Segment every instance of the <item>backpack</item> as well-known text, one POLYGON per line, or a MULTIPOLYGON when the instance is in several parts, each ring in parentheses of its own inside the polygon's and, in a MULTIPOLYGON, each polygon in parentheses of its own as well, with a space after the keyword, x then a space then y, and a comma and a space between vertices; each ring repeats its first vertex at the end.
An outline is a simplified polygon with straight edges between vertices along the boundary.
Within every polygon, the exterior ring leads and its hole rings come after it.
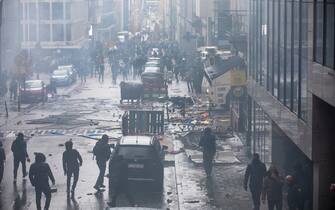
POLYGON ((97 142, 94 147, 93 150, 93 154, 94 156, 98 156, 101 150, 101 147, 99 142, 97 142))

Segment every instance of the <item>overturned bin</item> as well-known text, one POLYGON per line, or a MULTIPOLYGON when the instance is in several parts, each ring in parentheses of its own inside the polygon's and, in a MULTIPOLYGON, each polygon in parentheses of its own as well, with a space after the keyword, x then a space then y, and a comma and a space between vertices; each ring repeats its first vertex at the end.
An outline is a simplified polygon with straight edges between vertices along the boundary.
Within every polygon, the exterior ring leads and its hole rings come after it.
POLYGON ((125 101, 126 99, 129 104, 129 100, 132 104, 135 100, 138 104, 140 102, 143 97, 143 84, 138 82, 121 82, 120 85, 121 92, 121 96, 120 103, 123 103, 124 99, 125 101))

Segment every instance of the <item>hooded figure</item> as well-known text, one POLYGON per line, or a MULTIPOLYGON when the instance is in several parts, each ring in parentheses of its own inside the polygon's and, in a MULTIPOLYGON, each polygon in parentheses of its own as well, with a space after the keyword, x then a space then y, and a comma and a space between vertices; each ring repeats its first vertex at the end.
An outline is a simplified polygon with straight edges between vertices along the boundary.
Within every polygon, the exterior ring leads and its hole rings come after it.
POLYGON ((259 154, 255 153, 251 162, 247 167, 244 179, 244 189, 247 190, 248 188, 248 183, 250 184, 249 185, 255 210, 259 210, 260 208, 260 199, 263 186, 263 179, 265 175, 266 171, 266 167, 264 163, 262 163, 259 157, 259 154))
POLYGON ((24 179, 27 175, 26 166, 26 159, 29 163, 30 161, 27 151, 27 145, 25 141, 24 142, 24 137, 23 133, 18 133, 17 137, 13 142, 11 148, 12 153, 13 151, 14 161, 14 182, 15 184, 17 177, 17 173, 20 162, 22 165, 22 171, 23 177, 24 179))
POLYGON ((36 208, 37 210, 41 210, 41 198, 42 192, 46 197, 44 210, 48 210, 50 205, 51 199, 51 189, 49 183, 49 179, 51 180, 53 185, 55 184, 55 180, 51 170, 49 166, 46 162, 46 158, 44 154, 42 153, 35 153, 35 161, 31 166, 29 172, 29 177, 31 184, 35 187, 36 199, 36 208))
POLYGON ((83 161, 81 156, 77 150, 73 149, 73 142, 68 140, 65 144, 66 149, 63 153, 63 158, 62 158, 64 174, 65 175, 67 176, 67 194, 69 197, 70 191, 71 178, 73 175, 73 182, 71 190, 72 197, 74 197, 74 192, 78 181, 79 175, 79 168, 82 164, 83 161))
POLYGON ((212 133, 210 128, 205 128, 204 131, 204 133, 200 140, 199 145, 199 146, 203 148, 203 162, 205 170, 207 177, 210 177, 212 171, 213 163, 214 156, 216 152, 216 139, 214 135, 212 133))
POLYGON ((96 161, 99 169, 99 175, 98 177, 95 185, 94 188, 99 191, 100 189, 106 187, 103 185, 106 168, 106 163, 109 159, 111 154, 110 147, 108 144, 108 139, 109 139, 108 135, 104 134, 101 139, 97 142, 93 149, 93 153, 96 157, 96 161))

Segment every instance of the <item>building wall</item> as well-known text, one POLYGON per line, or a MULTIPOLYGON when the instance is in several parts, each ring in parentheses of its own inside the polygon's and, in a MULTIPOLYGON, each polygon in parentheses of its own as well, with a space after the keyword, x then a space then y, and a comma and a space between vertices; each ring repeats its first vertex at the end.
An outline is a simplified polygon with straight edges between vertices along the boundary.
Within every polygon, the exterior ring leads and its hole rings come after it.
POLYGON ((44 48, 80 48, 83 42, 88 35, 88 31, 89 27, 88 22, 88 4, 87 0, 20 0, 22 10, 20 15, 21 17, 20 25, 21 45, 22 48, 35 48, 38 42, 42 49, 44 48))
POLYGON ((20 48, 19 31, 20 27, 19 26, 19 16, 20 18, 19 9, 19 1, 3 1, 2 17, 1 36, 1 48, 2 56, 1 54, 2 62, 2 69, 10 72, 14 66, 14 58, 18 53, 20 48))
POLYGON ((269 117, 274 125, 272 131, 276 135, 272 135, 272 141, 276 146, 272 151, 282 148, 283 153, 274 153, 272 161, 278 164, 283 172, 289 172, 293 167, 286 163, 297 159, 290 154, 298 154, 310 161, 313 166, 313 209, 330 209, 329 185, 333 183, 334 171, 328 169, 334 164, 334 143, 330 140, 334 135, 330 125, 334 125, 334 117, 329 117, 334 112, 335 100, 334 51, 335 1, 294 0, 253 0, 249 2, 250 11, 248 55, 248 73, 249 77, 248 92, 252 101, 256 102, 269 117))

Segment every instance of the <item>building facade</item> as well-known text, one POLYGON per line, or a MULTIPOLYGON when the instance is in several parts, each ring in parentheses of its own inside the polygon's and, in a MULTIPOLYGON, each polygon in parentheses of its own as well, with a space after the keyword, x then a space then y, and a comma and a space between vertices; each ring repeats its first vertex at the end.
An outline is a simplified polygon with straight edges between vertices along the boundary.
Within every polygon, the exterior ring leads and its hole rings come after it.
POLYGON ((278 166, 283 174, 292 174, 295 163, 301 163, 304 167, 306 178, 308 209, 330 209, 331 197, 329 190, 330 184, 335 182, 335 170, 333 166, 335 159, 335 144, 333 140, 335 109, 335 83, 334 56, 335 0, 250 0, 248 59, 248 107, 247 111, 249 117, 245 125, 247 132, 247 139, 252 152, 258 152, 267 163, 272 163, 278 166))
POLYGON ((43 49, 67 49, 80 48, 87 39, 89 27, 88 14, 88 0, 20 0, 20 22, 21 48, 26 49, 34 48, 38 45, 43 49))

